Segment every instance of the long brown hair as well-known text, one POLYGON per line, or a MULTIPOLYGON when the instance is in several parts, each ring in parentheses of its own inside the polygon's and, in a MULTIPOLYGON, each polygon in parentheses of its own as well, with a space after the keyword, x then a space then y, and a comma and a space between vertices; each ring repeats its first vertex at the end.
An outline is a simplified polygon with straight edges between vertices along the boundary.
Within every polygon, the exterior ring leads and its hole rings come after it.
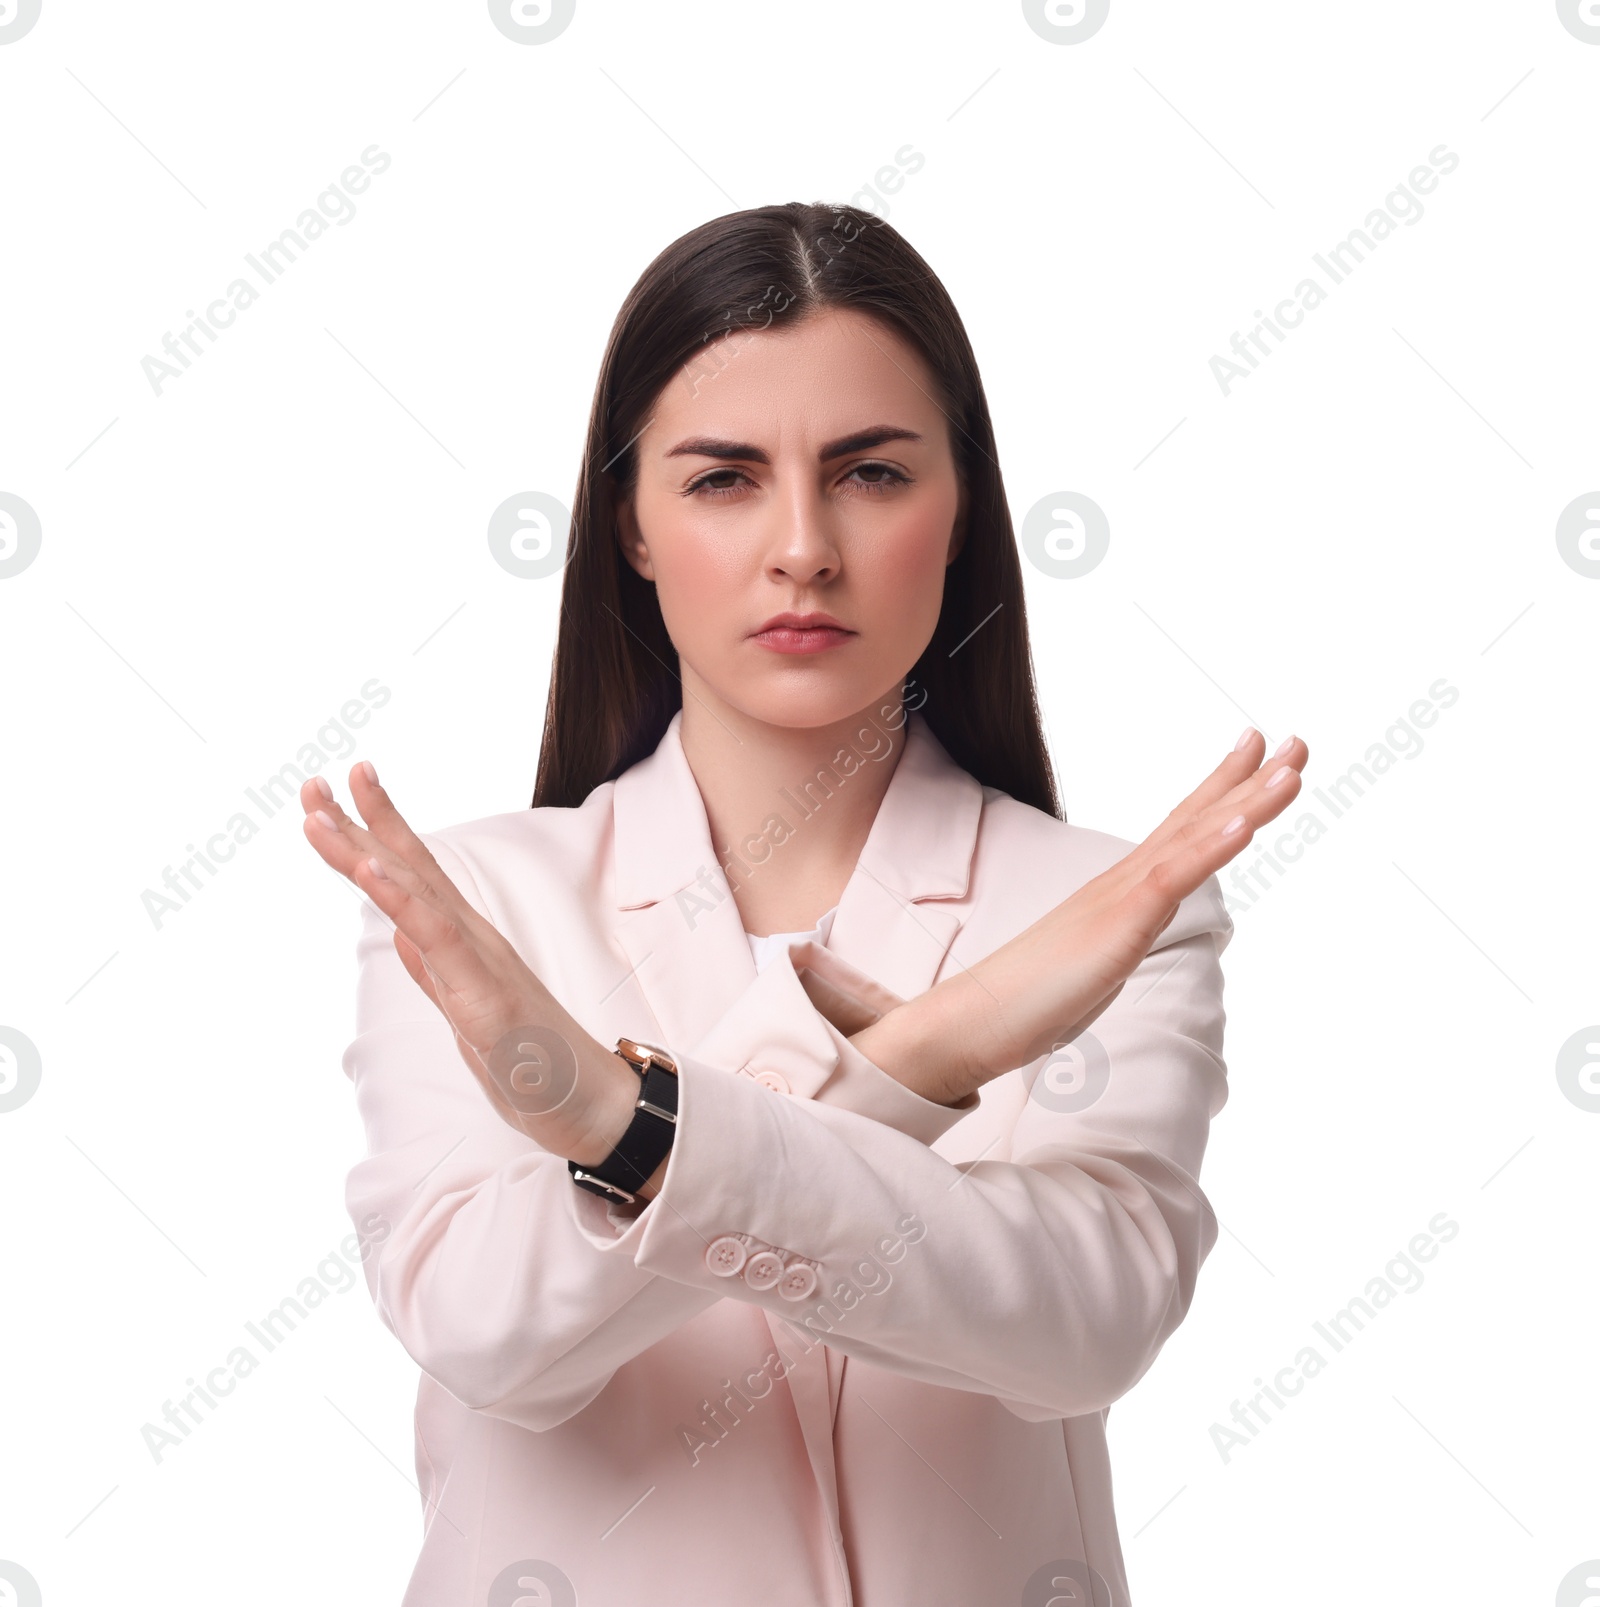
POLYGON ((794 323, 820 307, 853 307, 881 320, 920 352, 941 389, 959 480, 968 492, 966 538, 947 570, 940 615, 930 643, 910 673, 920 714, 954 760, 980 781, 1059 818, 1061 810, 1041 725, 1028 642, 1020 564, 985 396, 973 352, 954 304, 929 265, 885 219, 848 206, 790 203, 735 212, 711 220, 676 239, 644 270, 617 314, 601 364, 569 531, 559 622, 533 805, 573 806, 654 750, 683 699, 677 658, 652 586, 627 564, 618 541, 617 508, 637 483, 635 445, 661 390, 697 354, 709 373, 721 359, 717 344, 734 333, 794 323))

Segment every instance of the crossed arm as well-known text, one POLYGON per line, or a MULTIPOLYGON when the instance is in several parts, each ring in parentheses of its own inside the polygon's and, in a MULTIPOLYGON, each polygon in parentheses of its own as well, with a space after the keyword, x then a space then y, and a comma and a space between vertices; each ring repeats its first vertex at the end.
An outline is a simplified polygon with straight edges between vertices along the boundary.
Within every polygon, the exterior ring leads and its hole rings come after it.
MULTIPOLYGON (((1139 847, 992 954, 850 1035, 854 1048, 906 1088, 935 1103, 957 1107, 985 1083, 1040 1056, 1096 1019, 1147 955, 1186 897, 1249 844, 1254 831, 1282 812, 1297 794, 1308 749, 1295 737, 1264 763, 1264 740, 1253 730, 1139 847)), ((632 1119, 638 1080, 618 1057, 583 1028, 449 876, 396 808, 366 760, 351 769, 350 788, 364 825, 345 814, 320 776, 301 787, 305 836, 325 862, 356 885, 394 925, 393 943, 406 972, 449 1024, 461 1057, 502 1119, 543 1149, 583 1165, 603 1162, 632 1119), (531 1090, 509 1045, 532 1027, 566 1046, 531 1090)), ((640 1191, 646 1202, 658 1194, 668 1161, 640 1191)))

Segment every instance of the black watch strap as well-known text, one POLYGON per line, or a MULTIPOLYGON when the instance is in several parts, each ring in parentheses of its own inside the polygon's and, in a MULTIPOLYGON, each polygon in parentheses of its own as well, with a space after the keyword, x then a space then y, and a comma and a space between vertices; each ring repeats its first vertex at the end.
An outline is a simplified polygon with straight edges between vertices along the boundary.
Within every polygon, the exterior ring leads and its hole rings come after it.
POLYGON ((674 1138, 678 1104, 677 1066, 668 1052, 656 1046, 620 1038, 616 1051, 642 1078, 632 1120, 609 1156, 595 1166, 583 1167, 569 1160, 569 1170, 575 1183, 591 1192, 630 1204, 636 1201, 636 1190, 651 1177, 668 1153, 674 1138))

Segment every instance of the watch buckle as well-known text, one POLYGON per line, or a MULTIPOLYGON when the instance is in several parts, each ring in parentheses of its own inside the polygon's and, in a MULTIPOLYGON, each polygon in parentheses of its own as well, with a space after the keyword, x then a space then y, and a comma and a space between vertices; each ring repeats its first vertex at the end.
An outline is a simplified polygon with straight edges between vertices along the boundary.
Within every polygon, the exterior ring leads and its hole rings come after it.
POLYGON ((575 1181, 581 1181, 593 1191, 600 1188, 609 1196, 629 1204, 638 1203, 635 1195, 584 1169, 573 1166, 572 1173, 575 1181))

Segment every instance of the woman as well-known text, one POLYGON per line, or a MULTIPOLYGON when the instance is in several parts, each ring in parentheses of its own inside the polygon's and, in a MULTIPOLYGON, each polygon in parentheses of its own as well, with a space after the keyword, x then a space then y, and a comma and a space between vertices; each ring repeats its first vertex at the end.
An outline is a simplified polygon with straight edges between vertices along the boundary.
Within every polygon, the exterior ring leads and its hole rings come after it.
POLYGON ((370 899, 359 944, 358 1033, 346 1056, 370 1143, 347 1185, 379 1314, 423 1370, 415 1424, 426 1533, 407 1607, 558 1603, 829 1604, 1128 1602, 1103 1429, 1108 1406, 1141 1377, 1187 1310, 1217 1223, 1196 1182, 1210 1120, 1225 1100, 1219 955, 1233 931, 1214 874, 1295 797, 1308 750, 1293 737, 1269 760, 1254 729, 1142 845, 1063 822, 1034 698, 1019 567, 981 381, 958 315, 932 270, 889 225, 850 208, 790 205, 731 214, 691 231, 651 263, 622 308, 604 357, 575 504, 534 806, 416 837, 364 762, 349 773, 358 823, 317 779, 303 789, 308 840, 370 899))

